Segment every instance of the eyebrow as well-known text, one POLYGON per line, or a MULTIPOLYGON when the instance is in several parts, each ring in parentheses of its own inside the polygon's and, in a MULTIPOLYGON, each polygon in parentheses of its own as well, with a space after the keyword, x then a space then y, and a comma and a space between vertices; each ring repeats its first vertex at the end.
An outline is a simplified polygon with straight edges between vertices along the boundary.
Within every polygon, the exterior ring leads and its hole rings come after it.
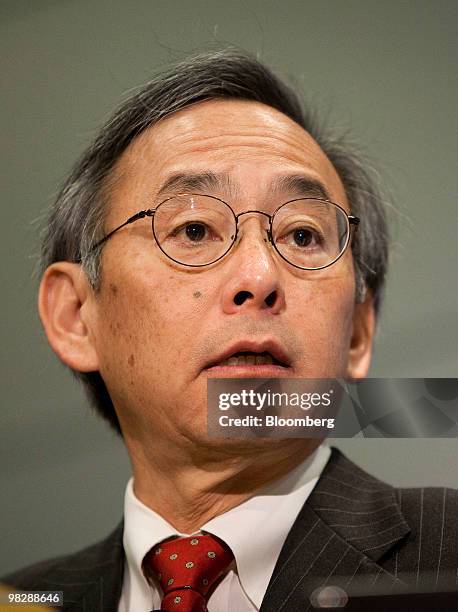
POLYGON ((300 197, 317 198, 329 200, 330 196, 328 191, 322 182, 316 179, 303 175, 297 175, 296 174, 278 177, 271 182, 270 191, 279 195, 285 192, 292 193, 300 197))
POLYGON ((233 194, 237 191, 234 184, 227 174, 217 174, 210 171, 207 172, 186 174, 182 173, 173 174, 167 179, 161 187, 157 195, 160 196, 170 192, 183 192, 195 190, 199 191, 208 190, 212 191, 219 190, 233 194))
MULTIPOLYGON (((219 174, 209 171, 200 173, 177 173, 170 176, 161 187, 157 195, 159 197, 167 193, 193 191, 216 190, 228 193, 233 197, 237 195, 239 191, 237 187, 231 179, 229 175, 224 173, 219 174)), ((276 177, 271 182, 268 189, 270 194, 279 196, 283 193, 287 192, 298 197, 311 198, 317 198, 329 200, 330 196, 328 191, 321 181, 306 175, 298 174, 294 174, 276 177)))

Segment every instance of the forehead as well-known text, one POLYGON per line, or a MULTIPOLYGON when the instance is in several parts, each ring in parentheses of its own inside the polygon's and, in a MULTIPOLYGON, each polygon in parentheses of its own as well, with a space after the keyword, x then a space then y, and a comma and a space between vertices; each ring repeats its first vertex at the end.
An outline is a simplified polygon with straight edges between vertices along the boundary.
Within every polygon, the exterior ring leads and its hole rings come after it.
POLYGON ((195 104, 170 116, 143 132, 125 151, 115 166, 112 177, 117 187, 112 191, 110 216, 120 219, 126 214, 132 214, 141 208, 150 207, 158 203, 158 197, 175 176, 190 176, 208 173, 225 177, 218 187, 220 197, 236 194, 254 206, 261 205, 271 196, 271 184, 285 184, 284 193, 276 193, 276 198, 287 197, 288 187, 295 182, 279 181, 282 177, 299 176, 321 184, 332 200, 348 208, 345 191, 338 175, 328 158, 313 138, 301 127, 282 113, 258 102, 231 100, 212 100, 195 104))

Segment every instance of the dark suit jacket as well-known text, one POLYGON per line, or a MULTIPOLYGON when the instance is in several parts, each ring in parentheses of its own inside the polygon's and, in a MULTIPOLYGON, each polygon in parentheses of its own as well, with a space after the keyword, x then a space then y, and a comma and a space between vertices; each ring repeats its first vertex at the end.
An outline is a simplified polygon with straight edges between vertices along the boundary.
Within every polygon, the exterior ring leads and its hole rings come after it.
MULTIPOLYGON (((304 612, 314 609, 309 598, 317 588, 326 585, 342 588, 351 598, 344 610, 384 611, 395 610, 422 610, 446 612, 458 609, 457 573, 458 559, 458 490, 439 488, 396 489, 366 473, 348 459, 338 449, 333 448, 331 457, 312 493, 302 508, 283 546, 262 604, 261 612, 304 612), (416 589, 437 594, 432 599, 426 594, 412 596, 392 595, 405 590, 411 592, 416 589), (360 597, 365 593, 371 594, 370 600, 360 597), (438 592, 448 592, 444 600, 438 592)), ((124 555, 122 542, 123 522, 103 541, 75 554, 39 563, 3 578, 3 582, 24 590, 56 590, 64 592, 64 612, 116 612, 123 581, 124 555)))

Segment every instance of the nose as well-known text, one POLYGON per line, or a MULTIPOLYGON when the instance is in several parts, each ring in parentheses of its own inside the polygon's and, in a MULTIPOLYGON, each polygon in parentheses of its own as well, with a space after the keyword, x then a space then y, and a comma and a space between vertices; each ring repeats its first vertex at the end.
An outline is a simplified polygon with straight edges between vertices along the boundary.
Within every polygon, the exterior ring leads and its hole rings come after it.
POLYGON ((285 308, 285 295, 280 272, 263 224, 260 219, 251 218, 244 221, 240 236, 228 260, 222 293, 222 303, 224 312, 228 314, 262 311, 272 314, 279 314, 285 308))

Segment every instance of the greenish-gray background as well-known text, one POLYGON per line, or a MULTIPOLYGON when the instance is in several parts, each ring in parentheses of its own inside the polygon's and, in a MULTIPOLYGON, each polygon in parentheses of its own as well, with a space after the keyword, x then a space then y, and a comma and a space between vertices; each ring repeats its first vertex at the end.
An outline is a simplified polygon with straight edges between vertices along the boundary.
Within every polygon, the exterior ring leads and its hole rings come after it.
MULTIPOLYGON (((105 535, 121 518, 123 493, 130 469, 122 444, 92 415, 79 388, 47 347, 36 313, 36 282, 30 279, 39 242, 36 226, 31 224, 52 200, 68 169, 125 92, 149 78, 155 71, 190 53, 233 44, 258 54, 282 75, 291 75, 314 103, 331 113, 337 123, 351 127, 369 155, 379 161, 380 172, 401 211, 395 226, 395 247, 383 316, 371 376, 453 376, 457 374, 457 283, 456 80, 457 50, 454 38, 458 14, 456 2, 347 0, 317 1, 228 0, 224 1, 86 0, 4 0, 0 2, 2 199, 1 222, 2 302, 1 421, 0 436, 1 470, 2 573, 45 557, 75 550, 105 535)), ((336 443, 370 472, 396 485, 458 485, 456 440, 369 440, 341 440, 336 443)))

